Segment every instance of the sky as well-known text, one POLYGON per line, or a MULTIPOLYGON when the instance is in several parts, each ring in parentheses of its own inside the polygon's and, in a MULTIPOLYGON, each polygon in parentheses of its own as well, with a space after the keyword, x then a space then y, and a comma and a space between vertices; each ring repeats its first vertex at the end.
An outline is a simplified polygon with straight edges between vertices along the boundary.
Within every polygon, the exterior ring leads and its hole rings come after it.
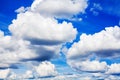
POLYGON ((120 1, 118 0, 78 0, 12 0, 14 1, 8 0, 1 0, 0 3, 0 79, 18 79, 37 80, 35 79, 42 80, 82 80, 95 80, 99 79, 108 80, 120 80, 120 70, 120 1))

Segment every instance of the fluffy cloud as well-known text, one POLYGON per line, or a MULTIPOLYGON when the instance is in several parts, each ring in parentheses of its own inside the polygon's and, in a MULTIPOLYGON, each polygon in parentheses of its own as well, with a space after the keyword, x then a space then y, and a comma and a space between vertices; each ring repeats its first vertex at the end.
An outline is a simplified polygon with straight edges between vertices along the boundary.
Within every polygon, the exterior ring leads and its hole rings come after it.
POLYGON ((31 8, 32 11, 38 12, 43 15, 46 16, 50 16, 60 18, 65 18, 72 17, 72 16, 77 14, 81 12, 82 13, 84 13, 86 8, 87 8, 87 0, 35 0, 32 5, 31 8))
POLYGON ((28 59, 37 57, 37 54, 33 54, 36 52, 34 51, 27 46, 29 46, 29 42, 21 39, 17 40, 10 36, 2 36, 0 40, 0 58, 1 56, 0 61, 0 68, 9 67, 13 66, 12 65, 12 64, 19 63, 20 60, 28 59))
POLYGON ((62 43, 67 41, 71 41, 75 38, 77 31, 76 33, 76 29, 73 29, 73 27, 71 23, 64 22, 60 24, 61 23, 56 22, 58 21, 52 18, 45 18, 38 13, 29 12, 29 11, 27 12, 18 14, 17 19, 15 20, 13 20, 13 24, 10 25, 9 28, 13 35, 14 36, 20 38, 26 39, 31 41, 31 43, 38 44, 38 45, 40 44, 44 45, 44 44, 48 45, 51 44, 51 45, 62 43))
POLYGON ((29 11, 29 7, 26 8, 22 6, 16 10, 14 11, 17 13, 23 13, 27 11, 28 9, 29 11))
POLYGON ((102 57, 108 57, 106 58, 113 57, 119 57, 119 55, 118 55, 120 52, 120 28, 117 26, 113 27, 104 28, 106 29, 101 31, 101 32, 93 34, 94 35, 90 35, 82 34, 80 37, 80 41, 76 43, 75 42, 69 50, 67 54, 67 58, 79 58, 85 56, 89 56, 89 54, 91 55, 95 53, 97 56, 102 57))
POLYGON ((117 74, 115 75, 120 74, 120 64, 113 63, 115 64, 111 64, 109 67, 108 71, 105 73, 110 74, 117 74))
POLYGON ((38 73, 38 77, 43 77, 56 76, 57 74, 57 72, 54 65, 51 63, 47 61, 40 63, 39 66, 35 67, 36 72, 38 73))
MULTIPOLYGON (((22 73, 17 74, 19 73, 14 73, 13 71, 9 71, 9 74, 7 74, 4 70, 5 74, 4 72, 3 75, 1 75, 2 76, 4 75, 6 77, 3 78, 4 79, 38 79, 42 77, 43 78, 48 77, 52 77, 57 76, 58 73, 57 73, 55 65, 48 61, 44 61, 42 62, 38 65, 36 65, 36 66, 32 64, 32 65, 29 66, 33 66, 29 69, 31 70, 26 70, 26 72, 21 74, 22 73), (5 75, 8 75, 6 76, 5 75)), ((0 73, 1 74, 2 74, 3 71, 1 72, 0 73)))
POLYGON ((4 79, 8 77, 10 73, 10 69, 6 69, 4 70, 0 70, 0 79, 4 79))
POLYGON ((105 62, 101 62, 101 63, 95 61, 91 62, 81 62, 84 61, 88 60, 94 57, 98 58, 96 59, 103 58, 116 58, 120 57, 119 55, 120 51, 120 28, 117 26, 114 27, 110 27, 106 28, 100 32, 96 33, 92 35, 90 35, 82 34, 80 37, 80 41, 73 44, 71 48, 68 51, 66 55, 67 57, 68 64, 73 67, 82 70, 80 69, 87 71, 92 71, 96 70, 94 71, 99 71, 104 70, 105 66, 106 68, 106 64, 105 62), (86 67, 81 67, 81 66, 85 66, 86 67), (88 69, 90 70, 87 70, 88 69))
POLYGON ((103 72, 107 69, 107 65, 106 62, 92 61, 83 61, 83 63, 82 61, 80 65, 79 63, 79 66, 82 71, 95 72, 103 72))
MULTIPOLYGON (((40 61, 49 60, 52 58, 54 58, 59 55, 60 50, 63 44, 67 42, 71 42, 75 39, 77 32, 77 30, 72 27, 74 26, 70 23, 65 22, 61 23, 58 23, 58 21, 52 17, 45 17, 38 12, 34 11, 32 11, 34 7, 36 6, 37 8, 33 10, 37 10, 39 1, 40 0, 35 0, 31 7, 27 8, 22 7, 15 11, 18 12, 19 12, 16 19, 13 20, 11 25, 9 25, 9 29, 12 34, 11 36, 4 36, 3 32, 0 31, 0 55, 0 68, 6 68, 12 66, 13 64, 17 64, 22 63, 25 61, 40 61), (31 8, 32 10, 30 10, 31 8)), ((45 0, 47 1, 43 2, 45 1, 41 2, 45 4, 50 1, 45 0)), ((68 0, 67 2, 69 2, 68 0)), ((55 2, 56 4, 56 1, 55 2)))
POLYGON ((92 61, 86 60, 88 61, 81 61, 77 62, 76 60, 76 62, 72 61, 68 61, 68 63, 71 67, 76 69, 78 71, 93 72, 105 72, 107 69, 107 63, 105 62, 101 62, 94 60, 96 61, 92 61))
MULTIPOLYGON (((28 57, 30 58, 19 59, 22 60, 34 60, 39 61, 48 60, 58 55, 59 52, 62 45, 63 44, 67 42, 71 42, 74 38, 75 39, 77 33, 76 29, 74 29, 71 23, 64 22, 62 23, 58 23, 57 20, 56 20, 52 18, 45 18, 38 13, 34 13, 30 11, 26 11, 28 12, 18 14, 18 15, 16 20, 13 20, 13 22, 9 27, 10 30, 12 34, 12 38, 15 39, 17 43, 14 41, 15 45, 20 44, 21 46, 18 48, 16 48, 18 52, 19 50, 20 47, 20 50, 21 51, 28 51, 28 52, 19 52, 21 55, 19 56, 28 57), (18 43, 21 38, 24 42, 28 42, 28 44, 27 45, 19 43, 18 43), (21 47, 23 47, 23 50, 21 50, 22 49, 21 47)), ((17 54, 19 53, 15 51, 17 54)))

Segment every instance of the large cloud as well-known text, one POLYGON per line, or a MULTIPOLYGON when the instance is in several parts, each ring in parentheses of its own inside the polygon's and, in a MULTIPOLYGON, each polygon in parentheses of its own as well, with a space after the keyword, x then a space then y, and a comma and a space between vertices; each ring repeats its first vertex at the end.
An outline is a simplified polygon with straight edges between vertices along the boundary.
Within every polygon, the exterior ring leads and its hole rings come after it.
POLYGON ((17 40, 10 36, 2 36, 1 34, 0 45, 0 68, 10 67, 13 65, 11 64, 19 63, 20 60, 28 59, 37 57, 37 54, 33 54, 35 53, 35 51, 29 48, 29 42, 21 39, 17 40))
MULTIPOLYGON (((71 23, 67 23, 65 22, 61 23, 61 24, 57 22, 58 21, 52 18, 46 18, 42 17, 39 13, 35 13, 28 11, 27 12, 18 14, 18 16, 16 20, 13 20, 13 24, 10 25, 9 28, 12 34, 12 38, 14 39, 15 38, 17 42, 21 39, 24 41, 26 41, 30 44, 26 45, 20 43, 21 47, 27 47, 23 50, 20 51, 30 51, 22 55, 28 54, 29 53, 30 55, 26 55, 30 57, 31 58, 25 58, 28 60, 38 60, 36 61, 48 60, 56 56, 59 52, 62 45, 63 44, 67 42, 71 42, 74 38, 75 39, 77 33, 76 29, 74 29, 71 23), (30 56, 31 54, 33 56, 30 56)), ((20 48, 17 48, 17 52, 19 49, 20 48)), ((14 42, 15 44, 15 41, 14 42)))
MULTIPOLYGON (((67 55, 66 53, 68 63, 73 67, 78 68, 78 66, 80 70, 84 68, 79 67, 83 60, 84 61, 89 60, 96 57, 96 59, 107 58, 116 58, 120 57, 119 53, 120 55, 120 28, 117 26, 114 27, 109 27, 104 29, 106 30, 102 30, 101 32, 96 33, 92 35, 90 35, 82 34, 80 37, 80 41, 73 44, 71 48, 68 50, 67 55)), ((91 64, 95 63, 97 67, 97 63, 98 64, 99 67, 97 68, 100 69, 104 66, 99 66, 102 65, 106 65, 103 62, 101 63, 96 62, 96 63, 94 62, 88 62, 91 64)), ((86 68, 91 70, 93 69, 90 68, 86 68)), ((96 70, 98 71, 100 70, 96 70)))
POLYGON ((68 18, 72 17, 72 16, 77 14, 80 13, 84 13, 86 8, 87 8, 87 0, 35 0, 31 7, 31 10, 37 12, 38 12, 43 15, 46 16, 50 16, 60 18, 68 18))
MULTIPOLYGON (((22 7, 22 8, 16 11, 20 12, 17 16, 17 18, 13 20, 11 25, 9 25, 9 29, 12 35, 10 36, 4 36, 3 32, 0 31, 0 38, 1 36, 0 45, 0 54, 1 52, 0 59, 0 68, 9 67, 13 65, 14 64, 18 64, 24 61, 38 61, 49 60, 52 58, 54 58, 59 55, 60 50, 63 44, 67 42, 71 42, 75 39, 77 32, 77 30, 72 27, 74 26, 70 23, 65 22, 61 23, 57 23, 59 22, 53 17, 45 17, 38 12, 35 12, 29 9, 33 7, 34 6, 27 8, 22 7)), ((32 5, 34 4, 35 6, 36 0, 32 5)))
POLYGON ((51 45, 62 43, 64 42, 73 40, 75 38, 77 31, 76 33, 76 29, 73 29, 73 27, 71 23, 67 23, 65 22, 61 23, 61 24, 57 22, 58 21, 52 18, 46 18, 40 15, 39 13, 35 13, 31 12, 28 11, 28 12, 18 14, 17 19, 15 20, 13 20, 13 24, 10 25, 9 28, 13 35, 14 36, 18 38, 21 38, 29 40, 33 43, 36 44, 51 45))
POLYGON ((101 31, 101 32, 93 34, 94 35, 90 35, 82 34, 80 37, 80 41, 76 43, 73 44, 73 45, 69 50, 67 54, 67 57, 70 58, 74 58, 74 57, 78 58, 82 56, 88 56, 89 54, 92 55, 90 54, 95 53, 97 56, 102 57, 119 57, 119 55, 118 55, 120 52, 120 28, 117 26, 113 27, 104 28, 106 29, 101 31))

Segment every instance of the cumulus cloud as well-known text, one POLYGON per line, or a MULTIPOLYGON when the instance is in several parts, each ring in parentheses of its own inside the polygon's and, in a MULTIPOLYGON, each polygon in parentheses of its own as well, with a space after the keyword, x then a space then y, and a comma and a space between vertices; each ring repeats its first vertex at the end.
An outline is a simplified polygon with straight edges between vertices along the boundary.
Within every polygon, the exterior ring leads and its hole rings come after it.
MULTIPOLYGON (((39 61, 48 60, 58 55, 59 52, 62 45, 63 44, 67 42, 71 42, 74 38, 75 39, 77 33, 76 29, 74 29, 72 24, 67 22, 59 23, 58 22, 56 19, 49 17, 46 18, 37 12, 34 12, 30 10, 27 10, 23 12, 25 13, 20 13, 17 15, 17 19, 15 19, 13 20, 11 25, 9 26, 9 30, 10 30, 12 34, 12 37, 14 40, 15 38, 17 43, 13 42, 17 45, 18 41, 21 39, 28 42, 28 45, 26 45, 22 44, 17 50, 22 47, 26 47, 24 49, 24 51, 29 51, 27 52, 23 52, 23 54, 20 53, 22 52, 18 52, 22 55, 21 56, 25 57, 24 55, 26 54, 26 58, 28 56, 29 58, 22 59, 22 58, 19 60, 34 60, 39 61)), ((18 11, 22 9, 22 10, 26 10, 21 7, 18 11)))
POLYGON ((50 16, 60 18, 68 18, 74 16, 72 15, 77 15, 79 13, 84 13, 86 8, 87 8, 88 4, 87 6, 87 0, 35 0, 32 5, 31 8, 32 11, 39 12, 41 14, 45 16, 50 16))
POLYGON ((5 68, 12 66, 12 64, 19 63, 20 60, 28 59, 37 57, 37 54, 33 54, 36 52, 30 49, 29 49, 28 45, 29 47, 29 42, 28 41, 20 40, 22 39, 17 40, 13 38, 10 36, 2 36, 0 40, 0 58, 1 56, 0 61, 0 68, 2 68, 7 67, 5 68))
POLYGON ((83 63, 82 61, 80 65, 79 63, 79 66, 82 71, 95 72, 103 72, 107 69, 107 65, 106 62, 92 61, 84 61, 83 63))
POLYGON ((115 64, 111 64, 109 67, 108 71, 106 72, 107 74, 120 75, 120 64, 113 63, 115 64))
POLYGON ((110 57, 119 57, 119 55, 118 55, 120 52, 120 28, 117 26, 113 27, 104 28, 106 29, 101 31, 101 32, 96 33, 92 35, 90 35, 82 34, 80 37, 80 41, 76 43, 75 42, 69 50, 67 54, 67 58, 79 58, 83 56, 89 56, 89 54, 91 55, 95 53, 96 55, 96 56, 109 58, 110 57))
MULTIPOLYGON (((24 62, 25 61, 40 61, 49 60, 58 56, 61 48, 63 44, 67 42, 71 42, 75 39, 77 32, 77 31, 73 26, 71 23, 68 23, 64 21, 63 23, 58 23, 58 21, 53 17, 46 17, 42 15, 38 12, 33 10, 37 10, 38 6, 41 4, 40 1, 41 0, 35 0, 32 5, 32 6, 28 8, 21 7, 15 11, 18 12, 17 17, 17 18, 13 20, 11 25, 9 25, 9 29, 12 35, 10 36, 4 36, 3 32, 1 30, 0 33, 0 54, 1 52, 0 59, 0 68, 6 68, 11 66, 14 64, 19 64, 24 62)), ((43 0, 42 3, 47 4, 49 1, 46 0, 45 3, 43 0)), ((54 3, 59 3, 55 1, 51 1, 51 3, 56 2, 54 3)), ((59 8, 57 11, 61 12, 59 8)), ((58 0, 60 2, 63 4, 64 3, 58 0)), ((68 0, 67 2, 69 2, 68 0)), ((46 9, 45 11, 47 11, 46 9)), ((71 5, 71 2, 70 3, 71 5)))
POLYGON ((96 72, 94 73, 99 72, 105 72, 107 69, 107 63, 105 62, 100 62, 95 60, 93 61, 86 60, 88 61, 75 61, 77 62, 72 61, 68 61, 68 63, 70 66, 78 71, 91 72, 91 73, 96 72))
MULTIPOLYGON (((20 74, 16 73, 12 72, 14 71, 9 71, 9 74, 6 73, 8 71, 5 72, 4 70, 5 73, 3 73, 4 74, 0 76, 4 76, 3 75, 6 77, 2 79, 38 79, 42 77, 43 78, 50 77, 54 77, 58 75, 58 71, 57 73, 55 65, 48 61, 43 61, 42 63, 41 61, 39 65, 34 65, 32 64, 30 69, 26 70, 23 74, 19 73, 20 74)), ((3 71, 1 71, 0 74, 2 74, 3 71)))
MULTIPOLYGON (((39 61, 48 60, 58 55, 59 52, 62 45, 63 44, 67 42, 71 42, 76 36, 77 32, 76 29, 74 29, 71 23, 64 22, 62 23, 58 23, 57 20, 56 20, 52 18, 45 18, 38 13, 35 13, 28 11, 27 12, 18 14, 18 16, 16 20, 13 20, 13 22, 9 27, 10 30, 12 34, 12 38, 15 39, 16 39, 17 44, 20 39, 21 39, 26 42, 28 42, 28 45, 23 44, 23 46, 20 42, 21 47, 20 48, 23 47, 23 50, 20 51, 27 51, 29 52, 18 53, 22 54, 20 56, 26 57, 28 56, 30 58, 24 58, 27 60, 34 60, 39 61)), ((18 48, 16 48, 18 52, 18 50, 20 49, 18 48)), ((15 45, 17 45, 16 43, 15 45)), ((22 58, 21 59, 22 61, 22 58)))
POLYGON ((29 12, 29 11, 25 13, 22 13, 18 14, 17 19, 15 20, 13 20, 13 24, 10 25, 9 28, 13 35, 14 36, 20 38, 26 39, 31 41, 31 43, 41 44, 45 45, 44 44, 50 45, 48 44, 57 44, 62 43, 67 41, 71 41, 75 38, 77 31, 76 33, 76 29, 73 29, 73 27, 71 23, 64 22, 60 24, 60 23, 57 22, 57 20, 50 18, 45 18, 38 13, 29 12))
POLYGON ((50 62, 46 61, 41 63, 40 62, 39 66, 35 67, 35 69, 38 75, 38 77, 45 77, 56 76, 57 74, 57 72, 55 68, 54 64, 53 64, 50 62))
MULTIPOLYGON (((86 71, 104 71, 106 68, 107 64, 105 62, 101 62, 93 61, 91 62, 87 61, 89 62, 85 62, 83 61, 89 60, 94 57, 98 58, 96 59, 105 58, 116 58, 120 57, 119 55, 120 51, 120 28, 117 26, 113 27, 110 27, 106 28, 100 32, 96 33, 92 35, 90 35, 82 34, 80 37, 80 41, 73 44, 71 48, 69 49, 68 50, 66 55, 68 64, 74 68, 75 68, 86 71), (84 66, 86 67, 81 67, 84 66)), ((110 72, 110 71, 111 70, 107 71, 110 72)))

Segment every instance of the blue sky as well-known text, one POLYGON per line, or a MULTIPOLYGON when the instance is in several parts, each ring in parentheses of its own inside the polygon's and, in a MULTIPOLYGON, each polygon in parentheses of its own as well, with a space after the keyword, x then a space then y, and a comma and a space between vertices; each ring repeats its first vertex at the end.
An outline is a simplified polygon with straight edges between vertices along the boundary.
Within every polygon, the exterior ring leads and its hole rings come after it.
POLYGON ((78 0, 20 0, 2 0, 0 3, 0 39, 1 37, 0 44, 0 58, 1 56, 0 63, 0 79, 8 78, 26 78, 31 79, 39 78, 43 79, 44 78, 48 80, 52 78, 56 80, 60 78, 61 80, 64 78, 68 80, 70 78, 74 78, 71 80, 83 79, 87 78, 91 80, 98 79, 120 79, 119 74, 120 76, 120 68, 119 70, 120 64, 120 24, 120 1, 118 0, 78 0), (16 75, 18 77, 12 77, 16 75), (63 76, 62 78, 59 76, 63 76))

